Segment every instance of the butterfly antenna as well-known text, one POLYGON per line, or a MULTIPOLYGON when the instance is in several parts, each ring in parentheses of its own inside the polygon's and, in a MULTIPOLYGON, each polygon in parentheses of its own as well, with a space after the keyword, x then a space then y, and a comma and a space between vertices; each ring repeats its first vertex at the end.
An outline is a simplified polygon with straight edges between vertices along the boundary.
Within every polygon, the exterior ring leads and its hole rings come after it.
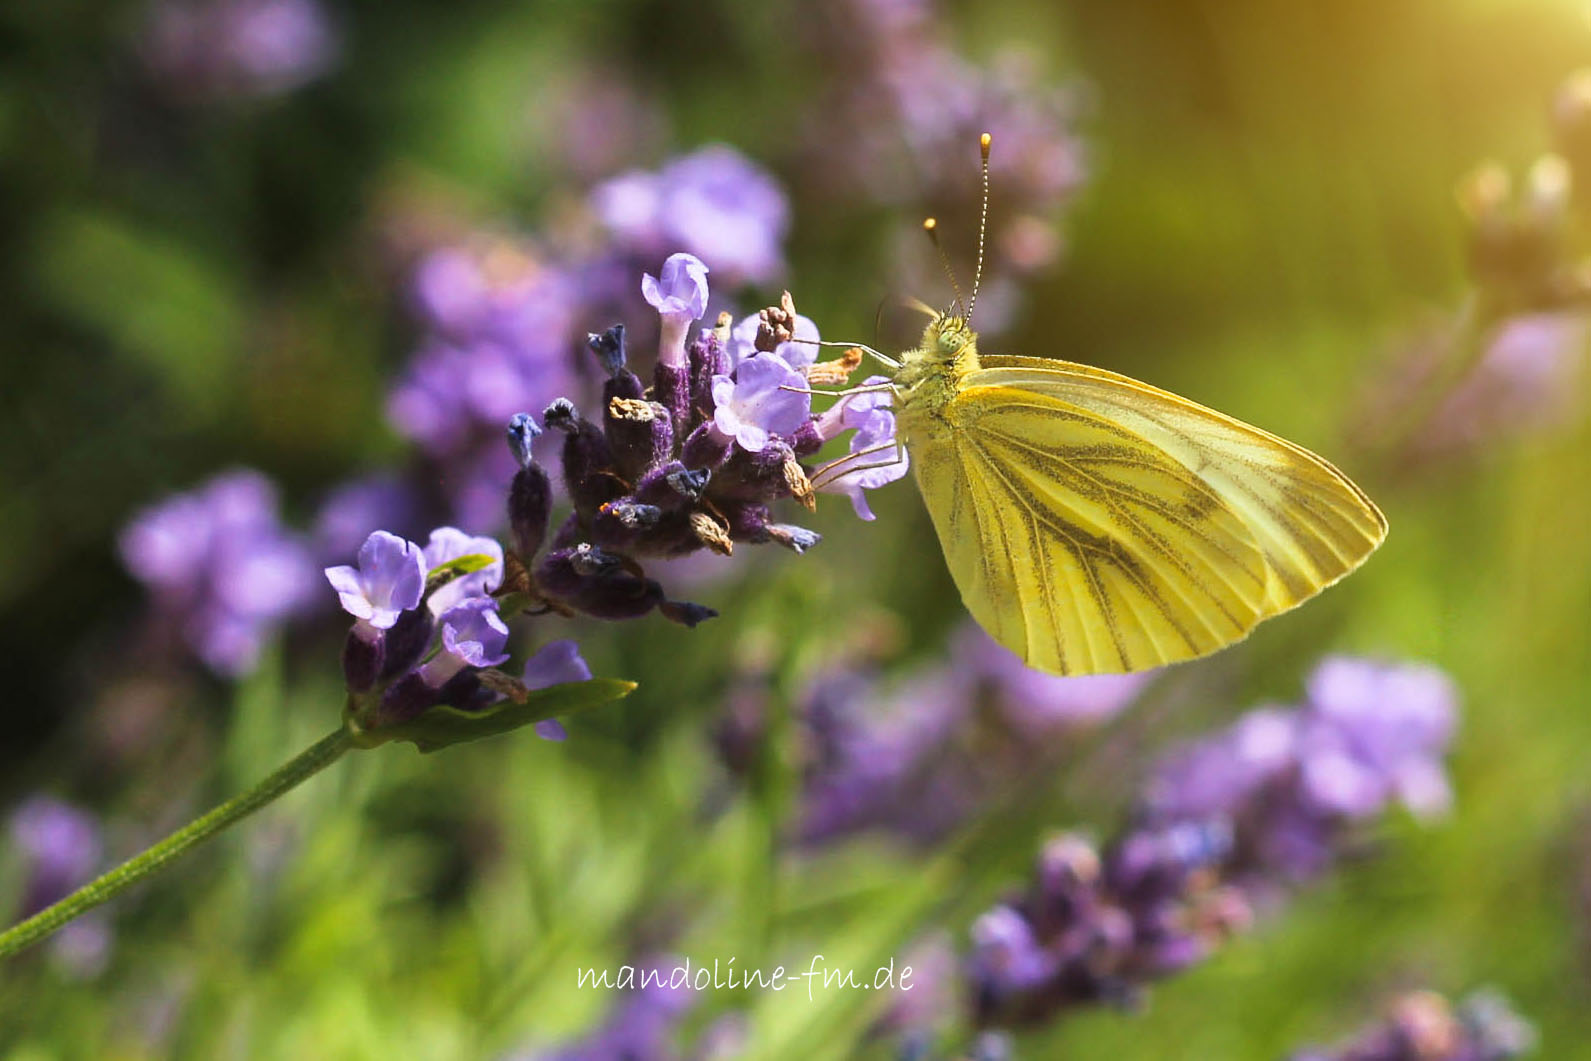
POLYGON ((937 219, 930 217, 924 220, 923 227, 938 255, 945 273, 956 295, 956 305, 958 309, 962 305, 966 304, 949 259, 939 239, 937 228, 937 219))
POLYGON ((984 132, 980 138, 982 201, 978 240, 977 260, 971 298, 968 304, 966 317, 969 328, 979 290, 985 257, 986 232, 989 201, 989 171, 992 137, 990 133, 984 132))

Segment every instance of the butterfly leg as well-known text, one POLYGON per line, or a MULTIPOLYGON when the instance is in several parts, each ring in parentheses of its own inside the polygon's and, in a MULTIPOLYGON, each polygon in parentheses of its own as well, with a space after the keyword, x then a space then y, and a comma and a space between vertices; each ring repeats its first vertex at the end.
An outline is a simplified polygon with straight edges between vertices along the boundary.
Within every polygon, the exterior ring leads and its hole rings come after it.
POLYGON ((811 477, 813 488, 818 489, 853 471, 865 469, 886 468, 901 463, 905 460, 904 444, 893 438, 890 442, 872 446, 836 459, 817 469, 811 477), (893 455, 891 460, 873 462, 860 460, 865 457, 890 451, 893 455))
POLYGON ((841 398, 870 393, 889 393, 895 396, 899 397, 899 389, 894 383, 881 383, 861 386, 839 390, 819 389, 781 385, 778 389, 796 393, 841 398))

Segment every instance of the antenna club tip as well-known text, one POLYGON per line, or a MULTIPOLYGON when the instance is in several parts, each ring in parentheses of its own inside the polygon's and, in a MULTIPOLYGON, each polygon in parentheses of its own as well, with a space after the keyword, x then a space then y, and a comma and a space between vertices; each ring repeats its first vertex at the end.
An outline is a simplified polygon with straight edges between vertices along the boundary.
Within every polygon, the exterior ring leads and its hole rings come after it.
POLYGON ((992 135, 988 132, 983 132, 980 137, 980 151, 987 157, 991 149, 992 143, 992 135))
POLYGON ((925 231, 932 233, 937 227, 937 220, 933 217, 928 217, 923 220, 922 226, 925 231))

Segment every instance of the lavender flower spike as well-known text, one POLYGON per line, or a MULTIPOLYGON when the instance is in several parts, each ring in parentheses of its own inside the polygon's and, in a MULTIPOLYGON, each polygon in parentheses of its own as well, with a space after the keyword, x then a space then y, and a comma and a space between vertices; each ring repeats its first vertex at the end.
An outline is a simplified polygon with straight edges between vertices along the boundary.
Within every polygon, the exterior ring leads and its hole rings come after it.
POLYGON ((684 367, 687 363, 685 341, 690 321, 699 320, 705 314, 708 296, 707 267, 701 260, 688 253, 675 253, 666 259, 658 277, 643 274, 642 292, 647 302, 658 310, 662 321, 659 354, 660 363, 674 367, 684 367))
POLYGON ((714 426, 724 435, 735 439, 743 449, 757 454, 767 446, 771 435, 793 435, 810 417, 810 395, 790 388, 806 389, 806 379, 776 355, 771 353, 758 355, 742 362, 734 376, 718 375, 713 377, 712 395, 715 406, 714 426))
POLYGON ((325 569, 326 577, 338 594, 344 610, 372 628, 380 630, 391 629, 401 613, 418 607, 424 589, 426 569, 420 548, 414 544, 384 531, 376 531, 367 537, 359 552, 357 568, 345 565, 325 569))

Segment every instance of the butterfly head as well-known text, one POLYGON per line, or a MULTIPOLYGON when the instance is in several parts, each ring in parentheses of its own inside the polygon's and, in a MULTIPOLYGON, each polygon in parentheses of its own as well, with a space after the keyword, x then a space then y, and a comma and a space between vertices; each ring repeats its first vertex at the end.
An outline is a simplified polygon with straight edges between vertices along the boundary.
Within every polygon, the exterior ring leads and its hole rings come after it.
POLYGON ((946 313, 937 317, 926 327, 921 348, 933 361, 953 361, 975 345, 976 335, 963 317, 946 313))

